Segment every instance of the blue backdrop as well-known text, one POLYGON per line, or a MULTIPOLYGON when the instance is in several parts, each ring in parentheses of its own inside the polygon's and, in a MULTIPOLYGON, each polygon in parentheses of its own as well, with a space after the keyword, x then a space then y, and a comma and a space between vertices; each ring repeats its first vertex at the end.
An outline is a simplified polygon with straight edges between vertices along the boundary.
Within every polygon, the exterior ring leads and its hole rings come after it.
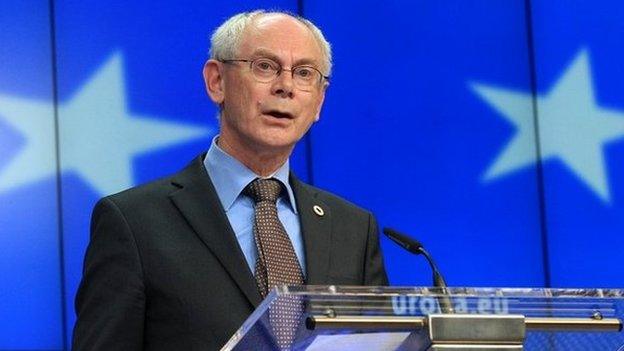
MULTIPOLYGON (((451 286, 624 287, 620 266, 624 255, 624 93, 623 3, 619 1, 541 0, 475 1, 390 1, 382 5, 375 1, 131 1, 34 1, 2 0, 0 8, 0 272, 0 350, 67 350, 75 317, 72 304, 80 277, 92 206, 101 196, 175 172, 208 146, 217 129, 216 110, 205 94, 200 71, 207 56, 209 35, 216 26, 232 14, 261 7, 287 10, 305 15, 319 25, 333 45, 335 68, 321 119, 293 154, 293 167, 300 177, 376 212, 381 226, 392 226, 422 240, 435 257, 451 286)), ((381 241, 391 282, 397 285, 430 285, 430 274, 425 262, 406 254, 385 239, 381 241)))

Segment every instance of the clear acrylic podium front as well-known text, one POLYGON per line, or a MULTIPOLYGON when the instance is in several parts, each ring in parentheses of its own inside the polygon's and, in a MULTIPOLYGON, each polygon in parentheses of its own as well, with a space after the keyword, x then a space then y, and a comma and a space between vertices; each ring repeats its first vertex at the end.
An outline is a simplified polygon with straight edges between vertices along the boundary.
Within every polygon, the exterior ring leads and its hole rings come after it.
POLYGON ((293 325, 295 336, 287 350, 433 350, 491 350, 601 350, 624 351, 624 333, 621 328, 624 317, 624 290, 594 289, 524 289, 492 288, 451 288, 391 287, 287 286, 274 289, 221 350, 280 350, 276 341, 274 324, 279 304, 295 304, 301 307, 297 324, 293 325))

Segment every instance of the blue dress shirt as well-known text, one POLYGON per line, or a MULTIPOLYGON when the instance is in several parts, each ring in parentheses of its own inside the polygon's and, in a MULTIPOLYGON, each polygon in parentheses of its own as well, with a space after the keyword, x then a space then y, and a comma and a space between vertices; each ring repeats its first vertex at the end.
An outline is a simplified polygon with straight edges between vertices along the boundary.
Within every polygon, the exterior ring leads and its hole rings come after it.
MULTIPOLYGON (((255 179, 260 177, 236 159, 225 152, 216 144, 218 136, 213 139, 204 161, 205 167, 213 183, 220 201, 223 207, 250 269, 254 274, 257 252, 253 231, 254 213, 254 203, 251 198, 241 193, 248 184, 255 179)), ((284 227, 292 243, 304 276, 306 272, 303 242, 294 194, 288 180, 289 174, 289 161, 287 160, 275 173, 267 178, 274 178, 280 181, 287 191, 287 197, 281 196, 277 202, 278 216, 284 227)))

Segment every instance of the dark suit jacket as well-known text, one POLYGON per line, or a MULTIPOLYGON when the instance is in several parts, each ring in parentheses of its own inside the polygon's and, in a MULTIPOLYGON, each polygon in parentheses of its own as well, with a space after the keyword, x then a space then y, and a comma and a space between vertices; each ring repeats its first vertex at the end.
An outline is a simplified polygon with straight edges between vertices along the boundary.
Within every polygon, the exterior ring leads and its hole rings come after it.
MULTIPOLYGON (((255 282, 200 157, 186 168, 172 176, 104 198, 98 202, 93 212, 90 243, 85 258, 83 276, 76 299, 77 322, 74 329, 73 348, 79 350, 212 350, 222 347, 261 301, 255 282)), ((371 214, 337 197, 303 183, 291 174, 290 180, 297 203, 305 249, 307 273, 306 285, 388 285, 379 246, 377 223, 371 214), (321 217, 312 210, 316 204, 325 211, 321 217)))

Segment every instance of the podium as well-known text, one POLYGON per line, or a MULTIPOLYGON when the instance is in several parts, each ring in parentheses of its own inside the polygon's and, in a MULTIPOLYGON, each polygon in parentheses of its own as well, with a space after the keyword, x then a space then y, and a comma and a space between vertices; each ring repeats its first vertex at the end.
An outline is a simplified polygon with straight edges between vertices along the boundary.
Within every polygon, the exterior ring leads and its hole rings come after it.
POLYGON ((299 307, 296 320, 289 316, 295 336, 288 350, 394 350, 469 351, 526 350, 601 350, 624 351, 624 333, 622 329, 624 318, 624 290, 606 289, 540 289, 482 288, 369 287, 317 286, 284 286, 274 289, 221 350, 279 350, 274 325, 285 305, 299 307))

